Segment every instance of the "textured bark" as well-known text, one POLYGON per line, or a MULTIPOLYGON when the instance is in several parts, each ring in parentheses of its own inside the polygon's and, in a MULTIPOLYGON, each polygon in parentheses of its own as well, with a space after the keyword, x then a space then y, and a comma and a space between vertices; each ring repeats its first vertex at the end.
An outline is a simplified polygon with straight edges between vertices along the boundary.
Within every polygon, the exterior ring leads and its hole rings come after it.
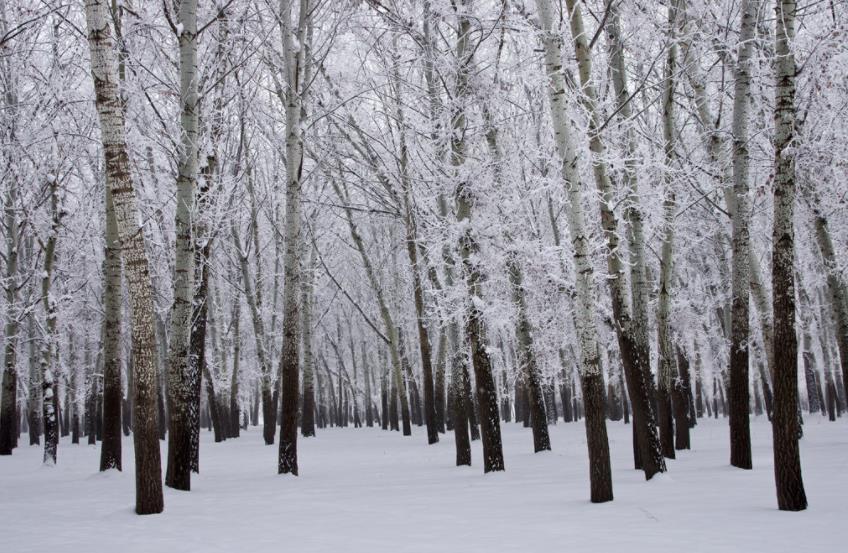
POLYGON ((841 276, 837 269, 836 255, 830 233, 828 222, 818 198, 814 197, 813 202, 815 234, 819 249, 821 253, 827 274, 827 280, 828 300, 831 314, 836 331, 836 342, 839 353, 845 397, 848 397, 848 287, 841 276))
POLYGON ((280 365, 281 369, 281 411, 278 473, 298 474, 297 443, 297 419, 299 396, 301 333, 302 318, 300 304, 302 273, 301 260, 301 177, 303 166, 303 136, 301 122, 304 115, 304 91, 309 82, 309 76, 305 66, 307 45, 306 36, 310 11, 309 0, 300 0, 296 27, 292 28, 291 17, 292 0, 280 0, 281 28, 286 80, 286 183, 284 285, 282 330, 283 340, 280 365))
POLYGON ((688 376, 689 370, 689 361, 682 349, 678 346, 676 350, 678 377, 675 379, 673 391, 673 400, 675 424, 675 449, 679 450, 690 449, 690 434, 689 430, 691 426, 690 419, 692 415, 692 406, 688 376))
POLYGON ((171 308, 168 365, 168 447, 166 485, 181 490, 190 490, 190 477, 193 459, 192 434, 192 409, 198 375, 192 374, 195 369, 190 362, 190 339, 195 277, 195 250, 193 238, 191 216, 193 210, 198 167, 198 112, 197 55, 197 0, 180 0, 178 20, 181 27, 178 38, 179 44, 181 146, 179 151, 178 170, 176 185, 176 233, 173 290, 174 303, 171 308))
MULTIPOLYGON (((647 284, 645 268, 645 241, 638 197, 638 183, 635 164, 637 159, 636 141, 631 125, 626 128, 627 161, 625 165, 624 180, 627 187, 628 201, 625 217, 628 223, 628 239, 630 251, 630 266, 632 314, 627 310, 627 295, 623 260, 619 245, 619 233, 615 213, 612 209, 613 191, 606 167, 603 163, 604 145, 598 133, 600 114, 597 108, 596 92, 591 82, 591 59, 581 21, 577 19, 579 12, 575 11, 572 18, 572 25, 578 25, 578 32, 574 32, 576 53, 583 59, 580 65, 581 82, 587 94, 592 116, 590 120, 590 146, 597 157, 593 167, 596 185, 602 194, 601 221, 608 247, 607 273, 617 277, 608 279, 615 326, 628 393, 632 403, 635 441, 634 449, 645 462, 634 461, 649 480, 655 473, 665 471, 652 403, 653 391, 653 378, 650 372, 650 351, 647 316, 647 284)), ((632 116, 625 70, 624 51, 618 19, 618 12, 611 2, 608 22, 606 29, 610 50, 610 63, 618 110, 624 120, 630 120, 632 116)))
MULTIPOLYGON (((658 375, 657 404, 661 446, 664 457, 675 458, 674 442, 673 413, 671 400, 674 368, 674 353, 669 320, 673 274, 674 222, 676 214, 676 194, 673 180, 667 168, 664 174, 665 186, 663 208, 663 235, 661 253, 657 317, 658 353, 658 375)), ((664 151, 666 165, 670 168, 675 158, 674 97, 676 84, 677 58, 676 28, 677 22, 678 0, 672 0, 668 7, 668 32, 672 41, 668 47, 664 83, 662 113, 664 151)))
MULTIPOLYGON (((4 222, 6 237, 6 271, 4 282, 4 290, 5 294, 4 363, 2 379, 2 392, 0 396, 0 455, 11 455, 12 451, 17 445, 17 369, 16 365, 17 357, 19 323, 18 304, 18 251, 19 247, 18 232, 18 224, 16 214, 17 206, 18 184, 10 181, 5 201, 4 210, 4 222)), ((7 89, 5 103, 16 102, 9 89, 7 89)), ((0 62, 5 72, 7 66, 5 60, 0 62)), ((10 131, 14 134, 14 128, 10 131)))
POLYGON ((106 213, 103 301, 104 308, 103 331, 103 416, 104 420, 103 439, 101 445, 100 470, 122 469, 121 422, 122 395, 121 374, 121 300, 122 296, 121 263, 118 239, 118 231, 113 202, 109 188, 106 187, 105 197, 106 213))
POLYGON ((118 93, 115 53, 108 20, 109 9, 105 0, 85 0, 92 75, 105 156, 106 182, 112 193, 122 257, 124 261, 131 307, 133 386, 133 430, 136 473, 136 512, 141 515, 161 512, 163 508, 160 453, 157 432, 156 393, 156 375, 153 354, 155 350, 152 291, 143 232, 137 223, 139 219, 132 179, 130 173, 123 113, 118 93))
POLYGON ((42 405, 44 437, 44 464, 56 464, 59 436, 59 407, 57 365, 55 351, 58 346, 56 341, 58 306, 51 291, 55 262, 55 257, 60 221, 58 182, 53 177, 49 182, 50 198, 51 228, 44 246, 44 263, 41 281, 41 301, 43 305, 46 319, 44 340, 41 345, 40 360, 43 404, 42 405))
MULTIPOLYGON (((456 219, 464 228, 459 241, 459 250, 462 262, 462 269, 468 296, 466 309, 465 336, 470 348, 477 392, 477 409, 483 446, 484 472, 504 470, 504 464, 498 410, 497 393, 492 372, 491 360, 486 348, 486 329, 478 303, 482 301, 482 274, 473 259, 478 250, 478 244, 471 228, 471 215, 473 204, 472 184, 461 178, 455 188, 456 219)), ((474 49, 470 45, 471 24, 468 15, 471 11, 471 0, 466 0, 458 18, 458 33, 456 49, 458 68, 455 96, 463 100, 468 97, 469 89, 468 81, 474 65, 473 58, 474 49)), ((461 168, 465 162, 466 152, 465 134, 467 123, 464 110, 458 107, 452 115, 451 154, 451 165, 455 168, 461 168)))
MULTIPOLYGON (((307 437, 315 436, 315 402, 314 379, 314 363, 312 341, 312 310, 314 290, 316 249, 312 248, 311 259, 309 270, 305 273, 301 293, 302 316, 303 320, 302 324, 303 356, 303 378, 301 432, 302 436, 307 437)), ((370 408, 370 388, 367 388, 368 403, 366 407, 367 412, 368 426, 373 426, 370 408)), ((366 363, 364 356, 364 344, 363 347, 363 364, 366 363)), ((369 380, 366 373, 366 386, 369 380)))
POLYGON ((456 466, 471 465, 471 455, 468 419, 468 413, 470 406, 466 405, 466 397, 462 390, 467 372, 467 362, 464 348, 457 347, 453 358, 451 386, 453 390, 453 404, 452 419, 454 432, 456 456, 456 466))
POLYGON ((513 302, 517 311, 516 330, 516 338, 518 342, 520 363, 518 371, 523 377, 528 391, 528 397, 530 405, 530 415, 534 446, 534 452, 542 451, 551 449, 547 423, 546 409, 539 371, 535 356, 532 332, 527 312, 525 293, 522 280, 522 273, 514 255, 510 255, 507 260, 507 268, 512 288, 513 302))
POLYGON ((794 24, 796 5, 795 0, 777 0, 775 26, 775 77, 776 83, 774 117, 775 134, 774 183, 774 222, 772 238, 773 253, 772 266, 775 363, 774 370, 774 413, 772 422, 775 478, 779 510, 797 511, 806 509, 807 503, 802 476, 798 438, 799 433, 797 375, 797 338, 795 330, 795 300, 794 263, 795 252, 793 219, 795 196, 795 154, 792 147, 795 136, 795 91, 796 65, 791 43, 794 38, 794 24))
POLYGON ((732 300, 729 402, 730 446, 730 465, 745 469, 752 468, 750 431, 749 424, 749 324, 749 274, 750 252, 748 163, 748 109, 750 94, 750 59, 753 48, 753 39, 758 10, 758 0, 743 0, 741 7, 742 16, 736 67, 732 129, 733 137, 733 192, 735 208, 732 219, 732 300))
MULTIPOLYGON (((35 321, 34 317, 31 313, 27 318, 27 334, 29 341, 29 357, 28 361, 29 369, 28 403, 27 405, 28 415, 29 441, 30 445, 36 445, 40 444, 41 427, 40 407, 41 403, 41 394, 40 379, 38 367, 36 339, 35 321)), ((92 379, 93 367, 86 363, 87 369, 87 383, 92 379)), ((86 385, 86 401, 89 397, 88 392, 91 388, 90 384, 86 385)))
MULTIPOLYGON (((536 0, 541 22, 545 69, 549 82, 548 89, 550 110, 553 123, 557 151, 561 162, 561 174, 567 196, 567 216, 572 244, 576 278, 576 324, 580 347, 580 363, 581 383, 585 405, 587 445, 590 462, 590 496, 592 502, 605 502, 613 499, 610 461, 603 402, 603 377, 600 371, 595 320, 593 290, 594 273, 589 252, 588 236, 582 207, 581 182, 577 166, 577 154, 573 144, 574 133, 566 104, 565 81, 562 69, 562 35, 554 26, 554 11, 550 0, 536 0)), ((575 41, 578 57, 588 58, 588 51, 584 52, 579 41, 575 41)), ((575 17, 580 12, 574 9, 571 15, 572 26, 576 26, 578 22, 575 17)), ((584 37, 582 29, 577 31, 572 27, 574 37, 584 37)), ((580 65, 583 71, 589 70, 584 60, 580 65)))
POLYGON ((241 306, 239 294, 234 294, 233 298, 232 321, 232 334, 233 356, 230 391, 230 421, 231 437, 239 437, 240 433, 240 422, 241 412, 239 379, 240 379, 241 334, 240 328, 241 314, 241 306))

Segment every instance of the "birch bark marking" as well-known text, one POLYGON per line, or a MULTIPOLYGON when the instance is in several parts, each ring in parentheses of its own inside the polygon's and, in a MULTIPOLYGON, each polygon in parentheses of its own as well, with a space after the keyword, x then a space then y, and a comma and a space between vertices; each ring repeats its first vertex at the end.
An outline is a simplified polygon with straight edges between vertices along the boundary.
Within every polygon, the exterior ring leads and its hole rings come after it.
MULTIPOLYGON (((463 227, 459 242, 459 248, 468 296, 465 330, 466 337, 471 349, 471 359, 474 372, 478 403, 478 415, 483 446, 484 472, 504 471, 504 465, 496 387, 494 382, 491 359, 486 348, 486 328, 478 304, 482 299, 481 273, 473 258, 479 247, 473 234, 470 221, 473 204, 473 195, 468 181, 459 175, 455 191, 456 221, 463 227)), ((471 0, 465 0, 458 17, 457 58, 459 64, 455 96, 461 102, 467 100, 469 88, 468 80, 472 69, 474 51, 469 42, 472 30, 468 15, 471 11, 471 0)), ((451 154, 451 165, 459 171, 466 160, 466 120, 464 108, 461 104, 452 115, 451 154)), ((472 398, 470 393, 466 401, 472 398)))
POLYGON ((92 75, 105 158, 106 183, 112 193, 122 257, 124 261, 131 305, 133 377, 133 432, 136 472, 136 513, 141 514, 153 514, 163 511, 161 468, 157 422, 156 374, 153 356, 155 349, 152 290, 143 232, 138 223, 139 216, 126 147, 124 118, 117 88, 118 79, 115 53, 108 21, 109 9, 106 0, 86 0, 85 5, 92 75))
MULTIPOLYGON (((579 5, 572 2, 570 23, 585 101, 590 110, 589 131, 590 147, 594 155, 593 170, 596 186, 601 195, 600 210, 601 223, 607 243, 607 273, 616 277, 608 279, 616 332, 629 395, 632 401, 634 418, 634 465, 644 470, 646 479, 666 470, 661 451, 652 402, 653 392, 653 381, 650 369, 650 351, 647 316, 647 285, 645 269, 644 238, 635 171, 635 141, 631 128, 628 128, 629 161, 625 167, 625 180, 628 186, 628 197, 630 204, 625 212, 629 225, 629 238, 631 250, 632 315, 628 309, 626 283, 624 277, 624 263, 619 245, 618 223, 613 207, 613 190, 604 159, 605 147, 598 130, 602 124, 601 114, 597 106, 597 92, 592 81, 592 63, 579 5)), ((610 25, 606 32, 610 43, 613 84, 622 117, 629 120, 631 111, 629 103, 623 51, 618 24, 618 11, 610 4, 610 25)))
POLYGON ((291 26, 291 0, 280 0, 282 42, 287 86, 286 97, 286 170, 287 174, 285 220, 286 241, 284 258, 283 329, 283 340, 281 356, 281 411, 278 473, 298 475, 297 442, 297 418, 299 398, 299 371, 302 321, 300 301, 302 273, 301 260, 301 204, 302 186, 301 179, 304 151, 301 123, 304 113, 303 97, 308 83, 305 77, 306 49, 306 36, 311 3, 307 0, 300 0, 296 28, 291 26))
POLYGON ((192 235, 192 217, 198 165, 197 138, 198 129, 197 52, 197 0, 181 0, 179 8, 180 95, 181 111, 181 139, 176 186, 176 229, 174 281, 174 301, 171 311, 171 328, 169 342, 168 387, 168 404, 169 422, 166 485, 179 490, 190 490, 190 485, 193 450, 191 442, 191 400, 194 380, 190 360, 190 333, 193 295, 195 280, 195 251, 192 235))
POLYGON ((596 326, 594 321, 593 272, 589 251, 588 238, 582 205, 581 182, 577 165, 577 156, 572 140, 574 135, 566 103, 564 75, 562 69, 562 35, 553 23, 554 10, 549 0, 536 0, 542 28, 542 38, 546 73, 549 80, 549 102, 557 150, 561 160, 561 172, 568 201, 567 208, 567 217, 572 243, 576 277, 576 323, 580 346, 580 368, 584 402, 587 445, 590 462, 590 494, 592 503, 613 500, 610 459, 603 400, 604 386, 598 355, 596 326))
POLYGON ((772 266, 774 329, 774 413, 772 423, 775 479, 779 510, 798 511, 806 509, 807 501, 803 483, 798 439, 797 340, 795 328, 795 303, 794 260, 795 252, 793 219, 796 183, 794 142, 795 136, 795 91, 796 67, 792 44, 794 38, 795 0, 776 0, 775 37, 775 77, 776 83, 774 117, 775 130, 774 187, 774 222, 772 239, 773 253, 772 266))
POLYGON ((672 0, 668 8, 668 27, 671 43, 668 47, 664 85, 662 112, 663 136, 666 167, 664 174, 665 196, 663 204, 663 221, 664 229, 661 253, 658 308, 657 313, 658 341, 658 375, 657 400, 661 447, 664 457, 675 458, 672 402, 671 398, 672 380, 675 360, 669 320, 673 274, 674 223, 677 208, 674 183, 670 173, 675 154, 674 100, 677 66, 677 49, 676 36, 677 16, 679 0, 672 0))
POLYGON ((747 469, 752 469, 750 428, 749 423, 749 297, 750 287, 749 272, 750 256, 748 155, 748 114, 750 83, 750 62, 758 10, 758 0, 742 0, 740 34, 735 78, 732 128, 733 138, 733 192, 735 208, 732 214, 732 303, 729 402, 730 446, 731 466, 747 469))

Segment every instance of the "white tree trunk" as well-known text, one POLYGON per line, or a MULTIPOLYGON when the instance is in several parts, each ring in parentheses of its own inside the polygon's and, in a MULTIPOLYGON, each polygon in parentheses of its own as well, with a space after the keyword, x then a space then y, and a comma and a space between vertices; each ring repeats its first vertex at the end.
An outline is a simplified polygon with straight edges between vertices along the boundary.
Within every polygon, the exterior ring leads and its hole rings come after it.
POLYGON ((117 62, 109 24, 109 8, 106 0, 85 0, 91 67, 105 158, 106 182, 112 193, 122 257, 124 261, 132 314, 133 404, 133 430, 136 472, 136 512, 141 515, 161 512, 163 508, 160 453, 158 440, 156 378, 154 358, 155 350, 152 289, 143 231, 139 224, 139 212, 130 169, 123 112, 118 92, 117 62))
POLYGON ((576 278, 576 322, 581 355, 580 369, 586 415, 587 442, 591 465, 591 500, 595 502, 612 501, 612 485, 608 442, 603 402, 604 386, 598 354, 593 287, 594 274, 582 204, 581 181, 578 169, 578 159, 573 143, 574 132, 568 112, 565 82, 562 66, 562 34, 554 24, 554 10, 550 0, 536 0, 541 23, 545 70, 549 81, 548 94, 556 146, 561 162, 561 172, 567 197, 567 218, 573 250, 574 266, 576 278))
POLYGON ((192 220, 198 163, 197 140, 198 125, 197 56, 197 0, 181 0, 179 10, 179 24, 181 136, 176 187, 176 249, 173 281, 174 289, 174 301, 171 311, 171 326, 169 340, 168 393, 169 427, 166 484, 176 489, 189 490, 192 459, 191 432, 191 416, 194 377, 191 373, 192 365, 189 361, 190 349, 190 332, 195 275, 194 264, 195 251, 193 239, 192 220))

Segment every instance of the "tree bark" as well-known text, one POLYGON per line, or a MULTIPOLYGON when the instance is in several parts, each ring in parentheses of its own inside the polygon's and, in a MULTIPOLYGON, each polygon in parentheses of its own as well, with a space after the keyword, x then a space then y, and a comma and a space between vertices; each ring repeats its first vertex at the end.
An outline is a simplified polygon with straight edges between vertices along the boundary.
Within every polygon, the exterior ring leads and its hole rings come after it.
POLYGON ((286 99, 286 196, 283 316, 282 328, 283 342, 280 365, 281 369, 281 404, 280 439, 278 461, 278 473, 298 475, 297 442, 297 419, 299 396, 301 333, 302 317, 300 303, 302 272, 300 257, 301 251, 301 203, 302 187, 301 178, 303 167, 304 150, 301 123, 304 113, 304 92, 310 78, 306 69, 306 34, 311 10, 309 0, 300 0, 296 28, 291 27, 291 0, 281 0, 281 29, 287 88, 286 99))
MULTIPOLYGON (((548 89, 550 109, 553 123, 557 151, 561 161, 561 174, 568 199, 567 206, 567 216, 572 243, 576 277, 576 322, 581 354, 581 381, 585 405, 587 445, 590 462, 590 497, 592 502, 605 502, 613 499, 610 461, 603 402, 603 377, 600 371, 594 313, 594 300, 592 291, 594 273, 590 257, 588 239, 582 204, 580 177, 577 167, 577 155, 572 141, 574 133, 566 104, 564 76, 562 70, 562 35, 554 26, 554 11, 550 0, 536 0, 542 28, 545 70, 549 83, 548 89)), ((572 21, 574 26, 574 17, 578 10, 572 10, 572 21)), ((584 33, 572 31, 575 36, 581 37, 584 33)))
POLYGON ((551 450, 550 439, 548 431, 545 403, 539 371, 536 361, 531 327, 528 315, 521 271, 514 254, 510 253, 506 263, 512 289, 513 301, 517 313, 516 328, 515 332, 519 347, 520 366, 518 371, 524 378, 528 392, 530 407, 530 415, 534 446, 534 452, 551 450))
POLYGON ((795 252, 793 219, 795 196, 795 154, 793 150, 795 135, 795 93, 796 65, 791 43, 794 38, 795 0, 777 0, 775 26, 775 77, 776 83, 774 117, 775 132, 773 253, 772 266, 775 362, 774 371, 774 414, 772 423, 775 479, 779 510, 798 511, 806 509, 807 501, 803 483, 798 439, 797 340, 795 329, 795 299, 794 262, 795 252))
POLYGON ((166 485, 179 490, 190 490, 191 471, 193 458, 192 431, 195 382, 199 377, 190 361, 190 340, 195 278, 195 253, 191 218, 194 207, 194 197, 197 178, 198 164, 197 5, 197 0, 181 0, 179 7, 180 106, 181 144, 179 155, 176 188, 176 230, 173 303, 171 310, 168 365, 168 447, 166 485))
MULTIPOLYGON (((4 364, 2 380, 2 395, 0 395, 0 455, 11 455, 13 450, 17 445, 17 383, 18 377, 16 364, 17 356, 19 321, 18 292, 19 287, 18 276, 18 253, 19 247, 17 213, 18 183, 9 181, 4 208, 4 223, 6 235, 6 272, 4 282, 5 295, 4 364)), ((7 86, 5 102, 10 108, 16 100, 7 86)), ((3 71, 7 72, 7 64, 3 59, 3 71)), ((14 125, 10 131, 14 137, 14 125)), ((9 84, 11 79, 5 79, 9 84)))
POLYGON ((139 219, 134 188, 130 172, 123 112, 118 93, 115 54, 108 19, 109 10, 106 0, 85 0, 92 75, 106 163, 106 182, 112 194, 118 231, 119 242, 126 272, 131 308, 133 383, 134 394, 133 409, 133 429, 136 472, 136 513, 141 514, 160 513, 163 508, 160 453, 157 432, 156 393, 156 375, 153 354, 155 347, 151 282, 143 232, 137 223, 139 219))
POLYGON ((745 469, 752 469, 749 417, 749 311, 749 273, 750 253, 748 159, 748 112, 750 84, 750 59, 753 48, 753 39, 758 10, 758 0, 743 0, 741 7, 742 17, 736 67, 732 129, 733 135, 733 186, 734 206, 732 225, 732 302, 729 399, 730 449, 730 465, 745 469))
POLYGON ((121 407, 122 395, 121 372, 121 306, 122 302, 121 263, 118 232, 113 201, 108 185, 105 192, 106 217, 103 302, 104 306, 103 351, 103 381, 104 385, 103 396, 104 421, 103 440, 101 444, 100 471, 112 469, 122 470, 122 450, 121 407))

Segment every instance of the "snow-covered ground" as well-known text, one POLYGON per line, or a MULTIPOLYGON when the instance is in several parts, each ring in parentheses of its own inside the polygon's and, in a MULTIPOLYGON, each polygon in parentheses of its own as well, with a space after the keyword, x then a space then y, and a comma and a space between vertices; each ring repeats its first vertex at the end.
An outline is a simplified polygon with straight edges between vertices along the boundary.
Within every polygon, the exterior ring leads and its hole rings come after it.
POLYGON ((375 429, 327 429, 314 439, 299 440, 301 477, 283 477, 276 475, 276 448, 262 445, 261 432, 253 428, 240 438, 215 445, 209 432, 202 435, 200 476, 194 475, 191 493, 166 489, 164 514, 142 517, 134 515, 132 440, 124 440, 125 472, 98 473, 99 448, 61 442, 58 467, 41 466, 41 448, 22 446, 10 457, 0 457, 0 550, 10 553, 53 551, 57 553, 299 552, 436 552, 440 553, 569 551, 612 552, 770 552, 838 551, 848 540, 848 428, 843 419, 833 424, 808 415, 802 447, 803 474, 811 508, 801 513, 778 512, 773 485, 770 426, 762 419, 753 421, 754 470, 748 472, 729 468, 726 420, 704 420, 693 432, 694 449, 669 462, 670 473, 647 483, 631 466, 631 427, 610 422, 615 502, 599 505, 590 504, 583 423, 552 426, 553 453, 533 454, 530 431, 515 424, 504 424, 506 473, 482 475, 479 441, 474 443, 474 467, 455 468, 452 434, 443 437, 438 445, 427 447, 422 429, 416 427, 412 439, 375 429))

